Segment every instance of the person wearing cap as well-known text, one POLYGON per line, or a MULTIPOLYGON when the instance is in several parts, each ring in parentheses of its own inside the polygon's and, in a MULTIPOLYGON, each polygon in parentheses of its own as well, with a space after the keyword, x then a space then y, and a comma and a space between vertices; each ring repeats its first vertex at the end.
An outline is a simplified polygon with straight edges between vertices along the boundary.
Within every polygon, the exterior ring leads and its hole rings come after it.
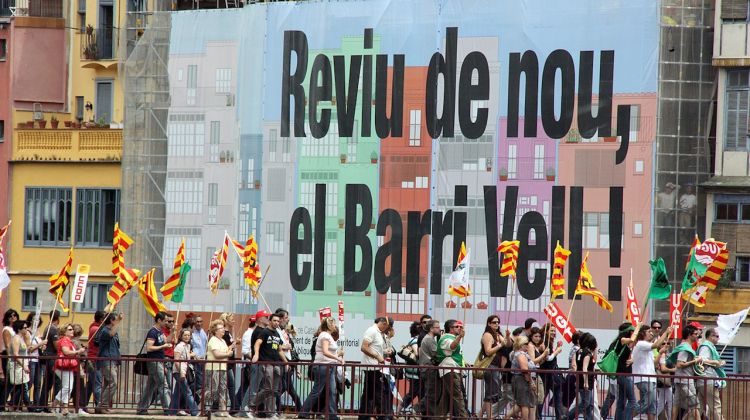
POLYGON ((262 403, 266 413, 273 419, 279 418, 276 409, 276 401, 275 394, 279 389, 281 380, 282 368, 286 369, 288 366, 280 365, 287 362, 282 346, 282 339, 276 330, 279 324, 279 315, 262 312, 255 315, 256 319, 263 318, 267 319, 266 326, 262 328, 258 328, 252 334, 257 336, 253 342, 253 350, 252 363, 259 363, 258 370, 260 377, 259 389, 251 405, 249 415, 252 419, 258 412, 258 408, 262 403))
POLYGON ((694 351, 697 353, 699 345, 701 344, 701 340, 700 338, 703 334, 703 329, 704 331, 705 327, 697 321, 693 321, 688 324, 694 328, 698 331, 698 339, 693 342, 691 344, 694 351))
POLYGON ((462 376, 460 371, 456 371, 455 368, 464 366, 463 356, 461 346, 461 341, 465 334, 464 326, 461 321, 450 319, 445 322, 444 327, 446 332, 442 335, 437 344, 437 359, 441 368, 439 374, 442 384, 442 394, 438 410, 438 415, 447 415, 453 417, 468 418, 468 413, 466 407, 462 385, 462 376))
POLYGON ((379 317, 375 319, 374 324, 365 331, 360 349, 363 354, 362 361, 364 373, 364 381, 359 405, 360 409, 359 420, 368 420, 374 416, 384 418, 383 414, 388 412, 383 402, 387 403, 390 395, 390 384, 380 368, 385 362, 385 356, 384 352, 385 342, 383 334, 389 327, 389 320, 385 317, 379 317))
POLYGON ((247 411, 249 403, 254 397, 257 391, 257 371, 254 365, 250 363, 252 356, 252 335, 255 329, 256 321, 256 315, 249 316, 249 322, 247 330, 243 333, 241 341, 241 347, 242 357, 245 362, 242 367, 241 382, 240 388, 237 394, 237 401, 240 401, 240 411, 247 411))

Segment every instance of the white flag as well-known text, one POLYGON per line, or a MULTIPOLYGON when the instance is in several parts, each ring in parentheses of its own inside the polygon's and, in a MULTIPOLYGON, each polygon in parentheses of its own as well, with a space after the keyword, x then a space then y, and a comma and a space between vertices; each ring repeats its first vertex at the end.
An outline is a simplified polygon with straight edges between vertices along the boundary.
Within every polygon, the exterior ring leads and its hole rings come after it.
POLYGON ((5 262, 4 253, 0 247, 0 296, 2 293, 2 291, 10 285, 10 279, 7 273, 7 267, 5 262))
POLYGON ((719 335, 718 343, 727 345, 733 340, 747 316, 749 307, 734 314, 724 315, 719 315, 717 319, 717 331, 719 335))

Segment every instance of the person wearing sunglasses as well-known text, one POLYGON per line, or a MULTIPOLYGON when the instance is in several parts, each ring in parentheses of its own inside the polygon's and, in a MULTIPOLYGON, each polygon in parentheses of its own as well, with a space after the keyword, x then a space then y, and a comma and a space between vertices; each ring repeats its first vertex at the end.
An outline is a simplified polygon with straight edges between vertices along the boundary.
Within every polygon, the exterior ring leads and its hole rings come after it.
POLYGON ((444 326, 446 333, 442 335, 437 344, 437 358, 439 361, 439 366, 446 369, 440 369, 439 374, 442 384, 442 396, 440 400, 438 411, 438 415, 448 415, 453 417, 468 418, 468 414, 465 403, 464 392, 462 385, 462 376, 460 371, 455 370, 455 368, 464 366, 464 361, 461 346, 461 342, 465 335, 464 324, 460 321, 451 319, 446 321, 444 326))

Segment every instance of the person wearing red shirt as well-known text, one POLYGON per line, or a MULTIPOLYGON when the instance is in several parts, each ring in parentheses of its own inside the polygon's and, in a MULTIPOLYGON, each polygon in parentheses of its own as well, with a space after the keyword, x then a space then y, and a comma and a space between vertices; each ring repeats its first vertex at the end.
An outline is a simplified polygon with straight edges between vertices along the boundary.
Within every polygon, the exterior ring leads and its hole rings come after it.
POLYGON ((85 367, 87 378, 87 382, 85 388, 85 393, 81 402, 81 409, 88 413, 87 405, 93 393, 95 407, 99 405, 101 396, 102 380, 101 372, 96 367, 96 363, 93 359, 97 357, 99 349, 98 342, 95 337, 99 329, 106 314, 104 311, 99 310, 94 313, 94 321, 89 325, 88 332, 88 338, 87 342, 88 346, 85 367))

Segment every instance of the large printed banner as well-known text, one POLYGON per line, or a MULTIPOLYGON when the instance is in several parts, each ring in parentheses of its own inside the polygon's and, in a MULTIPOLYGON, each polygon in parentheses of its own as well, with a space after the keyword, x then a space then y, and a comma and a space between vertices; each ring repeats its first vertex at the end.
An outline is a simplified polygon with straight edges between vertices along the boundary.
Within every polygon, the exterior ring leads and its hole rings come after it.
MULTIPOLYGON (((657 3, 649 0, 558 2, 539 0, 487 1, 370 1, 274 3, 232 10, 182 12, 173 15, 168 65, 172 103, 168 118, 169 150, 164 258, 168 268, 183 236, 188 260, 193 267, 182 309, 250 312, 257 303, 243 286, 240 261, 229 261, 216 298, 208 299, 206 277, 212 252, 220 246, 225 232, 243 242, 253 233, 259 242, 259 264, 272 267, 260 290, 271 308, 289 308, 293 318, 314 328, 317 310, 345 301, 347 332, 354 332, 382 313, 406 322, 425 312, 440 320, 456 317, 482 326, 490 313, 501 313, 502 324, 517 325, 529 316, 544 319, 555 242, 572 251, 567 264, 566 300, 572 297, 585 251, 594 282, 615 305, 624 300, 623 275, 633 267, 636 294, 647 288, 652 206, 652 157, 656 125, 657 3), (463 241, 473 254, 468 278, 473 294, 466 299, 450 298, 446 286, 463 241), (520 240, 516 279, 500 278, 496 247, 501 240, 520 240)), ((586 299, 577 304, 570 320, 580 329, 610 329, 622 322, 586 299)), ((557 302, 566 313, 570 302, 557 302)))

